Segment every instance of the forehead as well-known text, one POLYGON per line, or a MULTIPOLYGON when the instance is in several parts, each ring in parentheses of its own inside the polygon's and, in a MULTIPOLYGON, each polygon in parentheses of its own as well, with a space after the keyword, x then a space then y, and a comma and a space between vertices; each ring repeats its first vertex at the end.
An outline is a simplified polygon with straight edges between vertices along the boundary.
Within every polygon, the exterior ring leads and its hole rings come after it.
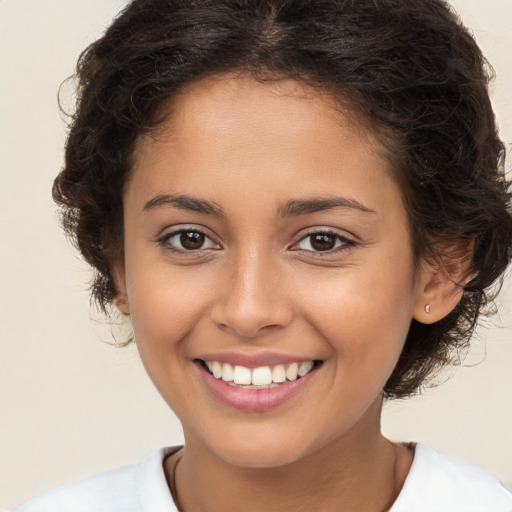
MULTIPOLYGON (((311 86, 297 80, 282 78, 268 79, 264 81, 258 81, 250 75, 241 73, 227 73, 205 77, 187 84, 168 101, 161 106, 156 117, 164 119, 151 134, 140 136, 137 146, 137 154, 151 145, 165 140, 190 137, 195 139, 208 134, 207 130, 212 129, 218 126, 224 130, 246 123, 254 130, 259 123, 264 129, 263 136, 274 138, 273 127, 281 134, 290 133, 292 129, 301 130, 311 130, 315 124, 329 121, 336 132, 344 131, 346 136, 352 136, 365 139, 373 149, 387 158, 386 148, 377 141, 381 138, 375 126, 357 110, 351 101, 339 95, 335 96, 324 88, 311 86)), ((243 136, 241 132, 237 134, 241 141, 243 136)))
POLYGON ((390 167, 383 147, 361 119, 353 111, 345 108, 328 93, 293 80, 259 82, 248 76, 223 75, 206 78, 190 84, 165 107, 166 120, 155 133, 141 138, 137 148, 134 171, 138 189, 145 188, 149 194, 179 191, 189 194, 221 191, 238 192, 247 196, 251 191, 271 187, 279 196, 295 189, 297 195, 324 196, 333 188, 348 187, 353 182, 380 185, 391 178, 390 167))

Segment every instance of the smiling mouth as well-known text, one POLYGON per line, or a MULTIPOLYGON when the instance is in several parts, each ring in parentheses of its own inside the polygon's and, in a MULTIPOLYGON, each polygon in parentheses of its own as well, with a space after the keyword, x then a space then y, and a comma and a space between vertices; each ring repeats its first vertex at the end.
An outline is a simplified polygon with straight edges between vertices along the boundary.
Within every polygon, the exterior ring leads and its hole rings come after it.
POLYGON ((239 365, 233 365, 216 361, 210 361, 198 360, 205 370, 216 379, 223 381, 227 384, 234 387, 246 389, 269 389, 277 387, 283 384, 295 381, 302 378, 321 365, 322 361, 318 360, 314 360, 302 362, 295 362, 288 364, 281 364, 251 368, 239 365))

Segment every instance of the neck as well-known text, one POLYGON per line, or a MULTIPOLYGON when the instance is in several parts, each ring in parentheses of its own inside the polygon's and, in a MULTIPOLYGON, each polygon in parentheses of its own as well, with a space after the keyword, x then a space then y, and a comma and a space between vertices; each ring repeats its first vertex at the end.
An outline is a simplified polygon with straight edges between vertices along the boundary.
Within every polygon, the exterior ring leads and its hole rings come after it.
POLYGON ((370 512, 382 512, 389 509, 400 491, 412 461, 411 453, 394 445, 382 436, 379 429, 363 433, 359 428, 329 443, 300 460, 279 467, 265 468, 248 468, 235 466, 218 457, 198 442, 187 440, 184 450, 166 461, 166 471, 168 476, 172 475, 175 462, 182 457, 175 473, 176 488, 182 512, 223 512, 227 510, 243 510, 247 512, 275 512, 290 509, 298 512, 316 510, 327 512, 338 512, 342 510, 364 510, 370 512))

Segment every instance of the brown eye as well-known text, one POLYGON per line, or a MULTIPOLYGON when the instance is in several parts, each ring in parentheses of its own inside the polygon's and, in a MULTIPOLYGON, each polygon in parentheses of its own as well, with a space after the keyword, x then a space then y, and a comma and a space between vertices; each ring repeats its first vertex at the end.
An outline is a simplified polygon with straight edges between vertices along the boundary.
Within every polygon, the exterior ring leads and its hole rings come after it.
POLYGON ((207 235, 201 231, 194 229, 180 229, 165 235, 157 242, 167 248, 177 253, 183 253, 196 251, 217 250, 222 248, 217 244, 207 235))
POLYGON ((204 244, 206 238, 204 234, 199 232, 193 231, 182 231, 179 238, 181 246, 185 249, 190 250, 196 250, 201 248, 204 244))
POLYGON ((315 253, 327 252, 332 253, 338 252, 342 250, 351 248, 355 245, 354 241, 335 232, 325 231, 326 232, 320 231, 311 233, 302 238, 295 247, 295 250, 306 251, 306 252, 315 253))
POLYGON ((333 249, 336 245, 336 237, 328 234, 319 233, 317 234, 310 235, 310 243, 312 248, 317 251, 325 251, 333 249))

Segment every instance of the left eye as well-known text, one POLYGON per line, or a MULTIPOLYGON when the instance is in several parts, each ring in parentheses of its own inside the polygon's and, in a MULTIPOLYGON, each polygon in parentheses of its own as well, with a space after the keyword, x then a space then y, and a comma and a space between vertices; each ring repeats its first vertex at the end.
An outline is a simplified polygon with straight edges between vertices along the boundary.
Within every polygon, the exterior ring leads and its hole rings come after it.
POLYGON ((300 250, 319 252, 323 252, 335 250, 343 246, 348 246, 353 245, 352 241, 333 233, 326 233, 321 232, 317 233, 312 233, 303 238, 296 246, 300 250))
POLYGON ((183 252, 188 251, 192 251, 204 249, 215 249, 219 246, 213 242, 206 234, 196 230, 188 230, 184 229, 167 234, 161 239, 161 243, 164 244, 174 250, 183 252))

